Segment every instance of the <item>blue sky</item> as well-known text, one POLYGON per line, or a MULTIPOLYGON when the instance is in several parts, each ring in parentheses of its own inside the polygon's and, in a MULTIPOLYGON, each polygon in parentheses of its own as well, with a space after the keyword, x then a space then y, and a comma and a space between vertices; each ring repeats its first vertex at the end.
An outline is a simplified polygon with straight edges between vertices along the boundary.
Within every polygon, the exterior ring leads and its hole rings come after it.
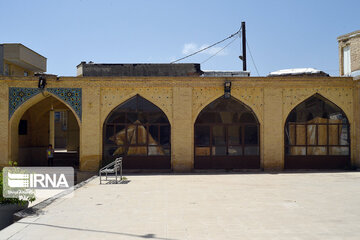
MULTIPOLYGON (((192 51, 219 41, 240 29, 241 21, 246 21, 247 38, 253 58, 261 76, 266 76, 269 72, 287 68, 306 67, 313 67, 338 76, 338 51, 336 38, 340 35, 360 29, 360 1, 326 1, 320 0, 304 1, 245 1, 237 0, 206 1, 124 0, 63 0, 59 1, 51 0, 0 0, 2 31, 0 35, 0 43, 21 43, 48 58, 48 73, 64 76, 76 76, 76 66, 82 61, 92 61, 98 63, 167 63, 184 56, 192 51)), ((242 63, 238 57, 241 53, 239 38, 222 52, 201 65, 202 70, 242 70, 242 63)), ((201 63, 218 50, 214 49, 182 61, 201 63)), ((248 67, 253 77, 257 75, 248 50, 248 67)), ((219 48, 223 47, 229 42, 224 42, 219 48)))

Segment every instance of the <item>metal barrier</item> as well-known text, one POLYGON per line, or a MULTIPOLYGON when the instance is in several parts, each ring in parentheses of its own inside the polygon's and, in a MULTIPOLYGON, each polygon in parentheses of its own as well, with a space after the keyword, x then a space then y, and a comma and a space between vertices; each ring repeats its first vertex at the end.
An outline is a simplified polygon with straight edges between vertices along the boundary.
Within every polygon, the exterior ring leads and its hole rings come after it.
POLYGON ((105 180, 108 181, 108 174, 115 174, 115 182, 117 185, 118 181, 118 172, 120 172, 120 181, 118 182, 121 182, 122 178, 122 157, 118 157, 112 162, 105 166, 99 170, 100 184, 102 184, 102 174, 105 174, 105 180))

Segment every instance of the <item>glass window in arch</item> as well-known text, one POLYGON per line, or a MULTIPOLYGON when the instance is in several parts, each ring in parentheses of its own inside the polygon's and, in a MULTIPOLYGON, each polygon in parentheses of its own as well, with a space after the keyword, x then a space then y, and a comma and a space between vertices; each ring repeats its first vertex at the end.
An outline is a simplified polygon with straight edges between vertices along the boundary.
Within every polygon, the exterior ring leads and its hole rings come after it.
POLYGON ((166 156, 170 155, 170 124, 166 116, 162 110, 154 104, 138 95, 136 95, 119 106, 110 113, 104 125, 104 157, 107 159, 119 156, 166 156))
POLYGON ((285 130, 285 155, 300 155, 304 156, 309 155, 350 155, 350 145, 349 122, 344 112, 336 105, 317 93, 294 108, 290 113, 286 121, 285 130))
POLYGON ((204 108, 200 113, 195 123, 195 156, 259 156, 259 124, 255 115, 251 109, 239 101, 233 98, 228 98, 220 97, 204 108))

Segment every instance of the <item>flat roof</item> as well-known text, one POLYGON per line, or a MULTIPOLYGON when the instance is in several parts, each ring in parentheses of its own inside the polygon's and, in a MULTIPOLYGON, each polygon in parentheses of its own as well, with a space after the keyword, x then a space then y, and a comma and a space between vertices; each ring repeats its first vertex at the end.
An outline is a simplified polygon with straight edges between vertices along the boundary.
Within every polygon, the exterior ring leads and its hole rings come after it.
POLYGON ((294 68, 292 69, 285 69, 272 72, 268 75, 269 77, 276 76, 300 76, 304 75, 317 76, 328 76, 330 75, 320 70, 312 68, 294 68))
POLYGON ((337 38, 338 41, 342 41, 348 39, 356 37, 359 37, 360 35, 360 30, 359 30, 346 34, 342 35, 337 38))
POLYGON ((198 76, 203 73, 200 68, 200 64, 196 63, 177 63, 173 64, 165 63, 91 63, 81 62, 77 67, 78 72, 77 75, 80 76, 198 76))
POLYGON ((41 57, 45 58, 46 60, 47 58, 31 49, 28 47, 20 43, 1 43, 0 45, 5 45, 3 46, 10 45, 18 45, 23 47, 35 54, 40 56, 41 57))

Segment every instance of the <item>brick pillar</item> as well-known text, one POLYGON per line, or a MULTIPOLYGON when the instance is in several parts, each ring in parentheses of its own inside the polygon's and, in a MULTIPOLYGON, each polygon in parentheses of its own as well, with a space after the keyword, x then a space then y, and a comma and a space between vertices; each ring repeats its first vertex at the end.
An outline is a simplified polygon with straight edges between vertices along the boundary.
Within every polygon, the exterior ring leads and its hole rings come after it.
POLYGON ((264 134, 264 155, 263 162, 265 171, 278 170, 282 170, 284 166, 284 141, 283 128, 282 95, 282 90, 274 88, 265 88, 264 91, 264 134))
POLYGON ((360 169, 360 118, 359 112, 360 106, 360 80, 359 82, 358 80, 357 85, 354 89, 353 100, 354 102, 354 106, 353 110, 354 112, 353 116, 354 116, 353 126, 350 128, 355 130, 351 131, 351 136, 355 136, 351 138, 352 153, 352 165, 353 165, 359 169, 360 169))
POLYGON ((186 172, 190 171, 193 167, 193 136, 192 111, 192 88, 188 87, 173 87, 173 120, 171 128, 172 160, 172 167, 175 172, 186 172))
POLYGON ((8 96, 9 91, 8 86, 4 83, 0 83, 0 124, 1 128, 0 135, 0 167, 8 164, 8 157, 9 144, 10 138, 8 138, 9 134, 9 130, 8 128, 9 124, 8 119, 8 114, 9 102, 8 104, 9 94, 8 96))
POLYGON ((100 148, 101 144, 100 121, 100 88, 82 88, 82 122, 80 128, 80 171, 97 171, 102 157, 101 149, 100 148))

